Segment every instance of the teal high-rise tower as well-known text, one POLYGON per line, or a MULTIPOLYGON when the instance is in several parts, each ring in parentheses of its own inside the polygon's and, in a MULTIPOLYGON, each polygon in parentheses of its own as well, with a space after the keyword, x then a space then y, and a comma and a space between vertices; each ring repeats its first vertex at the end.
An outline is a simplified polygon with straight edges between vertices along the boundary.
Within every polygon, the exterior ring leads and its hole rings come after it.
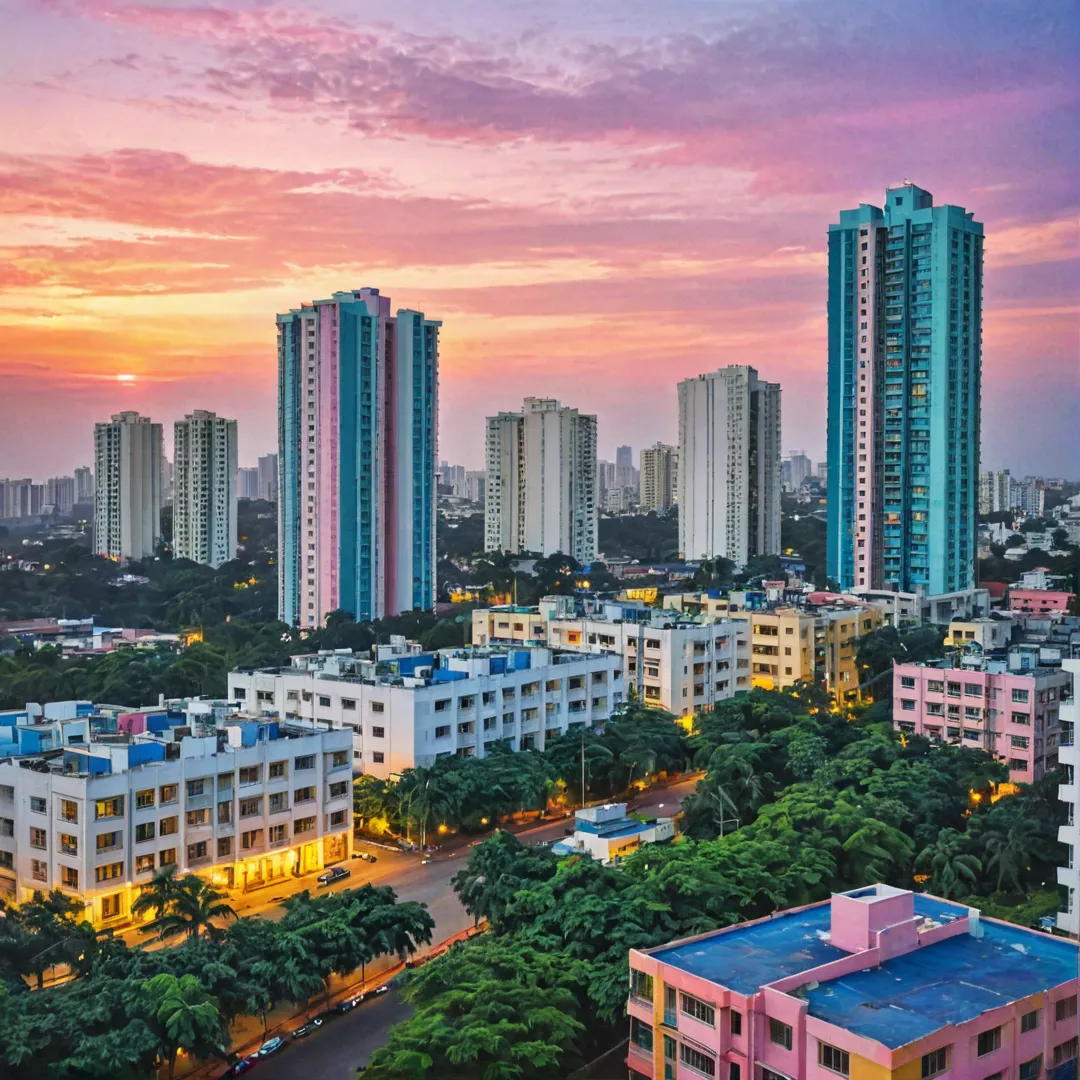
POLYGON ((933 204, 932 194, 908 182, 887 191, 885 208, 866 205, 840 212, 840 221, 829 228, 828 291, 828 574, 844 588, 886 589, 935 595, 974 587, 979 480, 983 226, 961 207, 933 204))
POLYGON ((279 618, 292 625, 317 628, 331 611, 344 610, 360 621, 433 606, 435 593, 435 470, 437 453, 438 333, 441 324, 409 309, 392 312, 390 299, 371 288, 342 292, 277 316, 278 372, 278 524, 279 618))

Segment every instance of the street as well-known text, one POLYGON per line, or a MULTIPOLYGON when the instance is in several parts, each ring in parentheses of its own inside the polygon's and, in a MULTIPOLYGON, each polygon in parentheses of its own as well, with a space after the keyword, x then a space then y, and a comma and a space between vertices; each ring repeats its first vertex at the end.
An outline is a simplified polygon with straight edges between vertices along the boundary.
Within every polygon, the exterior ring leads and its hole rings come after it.
POLYGON ((258 1065, 258 1080, 354 1080, 357 1067, 368 1063, 371 1053, 385 1042, 390 1026, 409 1015, 410 1009, 392 989, 389 993, 364 1004, 347 1014, 328 1020, 324 1028, 303 1041, 290 1041, 282 1051, 258 1065))

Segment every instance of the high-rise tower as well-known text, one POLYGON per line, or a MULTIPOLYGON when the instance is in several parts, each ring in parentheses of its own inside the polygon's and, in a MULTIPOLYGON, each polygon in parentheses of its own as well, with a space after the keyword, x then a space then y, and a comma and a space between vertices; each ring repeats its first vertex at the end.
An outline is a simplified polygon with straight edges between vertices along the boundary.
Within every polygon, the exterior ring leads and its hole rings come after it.
POLYGON ((162 500, 162 426, 131 410, 112 415, 111 421, 95 424, 95 445, 94 552, 115 559, 141 559, 152 555, 159 537, 162 500))
POLYGON ((595 560, 597 551, 596 418, 562 406, 554 399, 525 398, 522 413, 503 412, 487 419, 486 452, 485 550, 569 555, 585 566, 595 560))
POLYGON ((753 367, 734 365, 682 381, 678 386, 679 408, 678 491, 680 549, 686 559, 725 557, 741 567, 754 555, 780 553, 781 482, 780 459, 780 385, 761 380, 753 367))
POLYGON ((216 568, 237 556, 237 421, 217 417, 214 412, 196 410, 174 424, 173 555, 216 568))
POLYGON ((884 209, 868 205, 842 212, 829 231, 828 353, 828 574, 841 585, 939 594, 973 587, 979 478, 983 226, 960 206, 934 206, 932 194, 908 182, 887 191, 884 209))
POLYGON ((677 481, 677 451, 675 447, 658 442, 652 446, 641 450, 640 459, 640 505, 643 512, 653 512, 664 513, 672 507, 674 501, 677 481))
POLYGON ((307 627, 320 625, 328 613, 339 608, 362 620, 433 606, 435 591, 435 515, 439 322, 426 319, 422 313, 403 309, 392 315, 390 299, 373 288, 342 292, 277 317, 279 370, 278 500, 280 615, 285 622, 307 627))

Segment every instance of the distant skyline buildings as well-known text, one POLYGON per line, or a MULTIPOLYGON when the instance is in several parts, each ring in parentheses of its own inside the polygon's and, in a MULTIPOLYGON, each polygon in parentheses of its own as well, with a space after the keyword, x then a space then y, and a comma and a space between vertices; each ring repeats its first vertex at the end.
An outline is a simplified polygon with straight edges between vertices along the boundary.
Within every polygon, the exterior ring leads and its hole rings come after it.
POLYGON ((675 446, 659 442, 642 450, 640 457, 640 509, 642 513, 664 513, 674 505, 677 491, 678 473, 678 450, 675 446))
POLYGON ((545 555, 562 552, 586 566, 597 556, 598 501, 595 415, 581 413, 551 398, 526 397, 521 412, 501 412, 486 419, 486 444, 485 551, 534 552, 545 555))
POLYGON ((435 604, 435 529, 439 340, 439 323, 407 308, 392 312, 391 299, 373 287, 341 292, 276 316, 279 378, 278 452, 279 614, 284 622, 305 627, 320 626, 331 611, 343 609, 363 621, 435 604))
POLYGON ((686 559, 725 557, 741 567, 755 555, 780 553, 781 482, 781 386, 761 379, 753 366, 733 365, 679 383, 678 501, 679 507, 679 548, 686 559))
POLYGON ((908 182, 887 190, 884 209, 867 204, 840 212, 839 221, 828 228, 828 575, 844 588, 858 587, 938 594, 974 587, 979 480, 981 380, 983 225, 961 206, 934 204, 931 192, 908 182))
POLYGON ((174 425, 173 556, 216 568, 235 558, 237 547, 237 421, 219 417, 211 411, 197 409, 174 425))

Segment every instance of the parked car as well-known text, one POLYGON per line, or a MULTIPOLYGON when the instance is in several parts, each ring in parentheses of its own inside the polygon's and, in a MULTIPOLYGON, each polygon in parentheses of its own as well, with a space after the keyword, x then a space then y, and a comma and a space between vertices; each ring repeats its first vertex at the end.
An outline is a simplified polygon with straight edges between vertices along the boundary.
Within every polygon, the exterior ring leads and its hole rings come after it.
POLYGON ((363 996, 359 995, 354 997, 344 1000, 337 1005, 337 1011, 340 1013, 347 1013, 353 1009, 362 1002, 363 996))
POLYGON ((326 871, 318 876, 317 881, 320 886, 327 886, 350 876, 351 871, 344 867, 336 866, 326 871))
POLYGON ((278 1051, 285 1045, 285 1040, 279 1037, 274 1037, 261 1045, 257 1053, 258 1058, 269 1056, 278 1051))
POLYGON ((390 984, 383 984, 373 989, 362 993, 339 1003, 338 1010, 343 1013, 350 1011, 367 1000, 384 994, 388 992, 390 988, 390 984))
POLYGON ((241 1058, 233 1063, 230 1067, 223 1075, 226 1077, 233 1077, 242 1075, 247 1072, 257 1064, 259 1060, 258 1053, 241 1058))
POLYGON ((323 1020, 319 1017, 315 1017, 297 1029, 291 1034, 294 1039, 303 1038, 310 1034, 318 1028, 322 1026, 323 1020))

